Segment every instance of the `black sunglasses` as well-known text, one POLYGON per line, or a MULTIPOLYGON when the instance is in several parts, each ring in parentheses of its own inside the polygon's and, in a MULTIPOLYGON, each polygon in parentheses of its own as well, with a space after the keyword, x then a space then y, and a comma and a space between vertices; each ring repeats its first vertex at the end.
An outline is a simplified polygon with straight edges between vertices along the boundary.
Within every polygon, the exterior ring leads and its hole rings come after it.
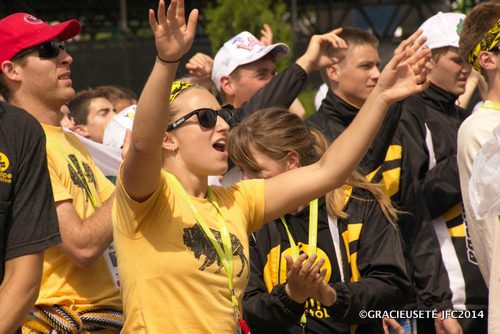
POLYGON ((44 59, 50 59, 54 58, 58 56, 61 50, 66 50, 65 42, 61 41, 50 41, 24 50, 23 50, 16 54, 12 59, 14 60, 22 57, 34 51, 38 51, 39 58, 44 59))
POLYGON ((195 115, 197 116, 200 125, 205 128, 211 128, 215 127, 217 120, 217 116, 220 116, 231 128, 233 121, 233 117, 231 109, 227 108, 223 108, 219 110, 215 110, 208 108, 201 108, 193 111, 178 119, 172 123, 167 127, 167 132, 171 131, 175 129, 190 118, 195 115))

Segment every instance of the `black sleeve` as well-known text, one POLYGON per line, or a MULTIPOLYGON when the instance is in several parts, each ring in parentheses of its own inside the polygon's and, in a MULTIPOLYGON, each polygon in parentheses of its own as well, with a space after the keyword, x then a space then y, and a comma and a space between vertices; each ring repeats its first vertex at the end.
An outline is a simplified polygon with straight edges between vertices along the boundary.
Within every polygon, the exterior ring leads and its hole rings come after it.
MULTIPOLYGON (((274 286, 270 294, 266 287, 263 276, 263 269, 267 260, 258 253, 266 254, 266 251, 258 248, 253 236, 250 236, 249 246, 251 270, 249 283, 246 289, 243 300, 243 316, 249 325, 253 332, 274 334, 281 333, 295 324, 299 322, 304 310, 305 304, 298 304, 289 298, 285 290, 284 284, 274 286)), ((259 242, 259 248, 263 244, 259 242)))
POLYGON ((449 286, 449 282, 447 273, 443 263, 438 241, 431 223, 427 221, 423 221, 410 249, 410 260, 413 267, 413 276, 417 298, 417 305, 419 309, 436 309, 439 311, 452 308, 452 301, 451 303, 452 294, 449 286))
MULTIPOLYGON (((420 136, 400 132, 400 130, 409 130, 401 128, 397 132, 396 136, 403 146, 402 157, 401 175, 398 193, 391 198, 403 212, 400 216, 398 222, 405 244, 406 252, 417 300, 418 309, 433 309, 442 310, 452 307, 451 299, 452 295, 449 285, 448 276, 443 262, 439 244, 433 227, 430 222, 430 216, 420 182, 414 175, 426 173, 427 154, 422 148, 422 143, 414 140, 420 136)), ((415 126, 412 131, 419 131, 415 126)))
POLYGON ((372 144, 360 163, 358 169, 364 176, 374 171, 381 166, 384 162, 388 149, 391 144, 394 135, 400 120, 402 108, 401 103, 397 103, 392 105, 388 112, 387 112, 382 124, 372 144))
POLYGON ((58 223, 47 164, 44 132, 38 122, 30 117, 25 119, 25 124, 16 124, 16 131, 21 131, 17 138, 15 149, 18 163, 17 174, 13 182, 13 192, 10 211, 8 219, 11 223, 7 241, 7 245, 5 257, 7 259, 40 251, 61 242, 58 223))
MULTIPOLYGON (((412 154, 409 158, 411 161, 409 165, 411 169, 413 176, 417 181, 425 198, 426 203, 430 214, 432 218, 439 217, 454 206, 461 201, 461 194, 456 153, 445 157, 436 157, 436 164, 429 170, 430 159, 426 141, 426 132, 424 120, 425 116, 425 106, 420 107, 416 106, 416 100, 408 102, 406 108, 402 113, 400 124, 402 133, 409 137, 406 141, 413 141, 412 154)), ((439 136, 439 133, 433 133, 432 136, 439 136)))
MULTIPOLYGON (((357 264, 361 277, 358 282, 348 283, 339 282, 332 285, 337 292, 337 300, 328 310, 332 318, 346 323, 359 324, 374 321, 370 319, 361 319, 358 314, 362 310, 383 310, 396 309, 406 303, 406 292, 411 289, 410 279, 406 271, 399 233, 396 227, 388 222, 383 214, 381 209, 376 201, 372 200, 362 205, 365 207, 362 213, 363 225, 359 241, 357 264)), ((350 219, 354 218, 349 210, 350 219)))
POLYGON ((292 103, 298 95, 307 78, 307 74, 300 66, 295 63, 291 63, 287 69, 277 75, 267 84, 253 95, 251 99, 240 108, 234 110, 234 125, 239 124, 243 118, 255 111, 265 108, 272 107, 280 107, 289 108, 292 103))
POLYGON ((421 186, 425 196, 428 208, 432 218, 436 218, 442 215, 462 200, 459 175, 458 170, 457 156, 454 153, 453 155, 446 157, 439 161, 437 161, 435 166, 426 173, 425 177, 421 182, 421 186))

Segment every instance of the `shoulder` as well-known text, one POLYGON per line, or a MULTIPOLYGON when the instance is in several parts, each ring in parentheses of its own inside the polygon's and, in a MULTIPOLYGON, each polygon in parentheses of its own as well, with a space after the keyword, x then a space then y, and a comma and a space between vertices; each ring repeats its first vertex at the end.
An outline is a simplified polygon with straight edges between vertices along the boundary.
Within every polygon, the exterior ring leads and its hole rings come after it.
POLYGON ((11 129, 15 133, 20 133, 21 130, 26 130, 30 132, 34 132, 36 134, 43 134, 43 130, 41 126, 37 120, 30 114, 25 110, 3 102, 0 102, 0 120, 1 118, 0 126, 11 129))

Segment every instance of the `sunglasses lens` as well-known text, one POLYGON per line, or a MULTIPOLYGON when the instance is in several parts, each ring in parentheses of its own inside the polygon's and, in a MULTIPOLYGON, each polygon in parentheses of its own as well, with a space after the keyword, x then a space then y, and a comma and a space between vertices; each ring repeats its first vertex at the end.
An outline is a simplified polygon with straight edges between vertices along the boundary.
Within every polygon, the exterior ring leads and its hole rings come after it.
POLYGON ((232 116, 233 116, 231 111, 226 109, 221 109, 218 113, 231 128, 233 125, 233 121, 232 116))
POLYGON ((64 42, 48 42, 39 46, 39 57, 42 58, 49 59, 57 57, 61 49, 65 49, 65 45, 64 42))
POLYGON ((216 123, 216 119, 217 115, 215 111, 211 109, 201 109, 197 114, 199 122, 202 127, 208 128, 212 128, 214 127, 216 123))

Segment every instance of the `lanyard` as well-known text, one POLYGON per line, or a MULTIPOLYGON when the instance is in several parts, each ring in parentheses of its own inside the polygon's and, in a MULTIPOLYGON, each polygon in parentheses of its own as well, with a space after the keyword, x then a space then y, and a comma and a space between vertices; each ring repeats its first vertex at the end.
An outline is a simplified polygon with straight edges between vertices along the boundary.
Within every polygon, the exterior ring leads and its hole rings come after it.
MULTIPOLYGON (((317 246, 318 220, 318 199, 313 199, 309 204, 309 225, 308 240, 309 252, 308 256, 311 256, 312 254, 316 254, 317 246)), ((286 222, 286 220, 283 215, 280 219, 284 226, 288 236, 292 253, 292 258, 295 262, 299 255, 299 250, 286 222)), ((301 316, 300 323, 302 328, 302 332, 304 333, 307 320, 305 311, 301 316)))
POLYGON ((224 248, 222 248, 203 218, 189 197, 180 183, 173 174, 167 173, 168 178, 173 187, 189 205, 192 212, 196 220, 203 230, 205 234, 214 247, 222 263, 228 278, 228 285, 231 297, 231 301, 233 306, 234 312, 236 317, 240 318, 239 312, 238 310, 239 302, 234 290, 233 279, 233 252, 229 233, 225 221, 224 217, 213 193, 210 187, 208 187, 207 192, 208 199, 217 211, 217 217, 220 227, 221 240, 224 248))
MULTIPOLYGON (((309 253, 308 255, 316 254, 317 244, 318 220, 318 199, 315 199, 309 203, 310 210, 309 215, 309 233, 308 237, 309 253)), ((289 229, 285 218, 283 216, 280 218, 286 230, 289 239, 292 252, 292 258, 295 262, 299 255, 299 250, 291 233, 289 229)))
POLYGON ((63 156, 68 163, 69 168, 71 169, 73 173, 77 176, 81 183, 85 192, 90 200, 93 207, 96 210, 99 206, 96 197, 94 196, 85 176, 81 175, 78 171, 79 169, 83 174, 84 169, 79 160, 75 156, 75 161, 69 159, 67 155, 63 150, 57 143, 55 140, 54 140, 47 134, 46 136, 59 153, 63 156))
POLYGON ((492 109, 498 111, 500 111, 500 103, 495 102, 488 100, 484 102, 484 104, 480 107, 487 109, 492 109))

